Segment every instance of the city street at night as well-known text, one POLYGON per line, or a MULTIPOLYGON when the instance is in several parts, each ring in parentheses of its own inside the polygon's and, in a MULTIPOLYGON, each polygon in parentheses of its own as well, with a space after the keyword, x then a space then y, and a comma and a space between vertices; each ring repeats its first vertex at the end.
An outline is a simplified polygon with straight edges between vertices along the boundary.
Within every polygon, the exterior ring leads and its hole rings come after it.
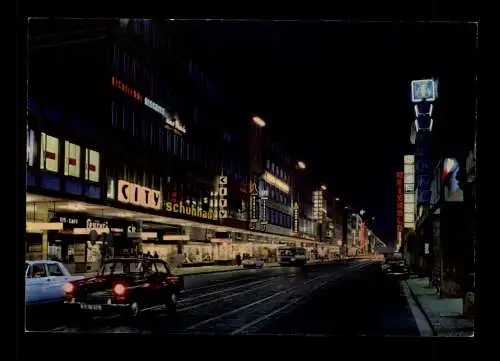
POLYGON ((78 18, 30 18, 28 22, 28 68, 26 113, 26 173, 20 176, 26 210, 24 235, 24 294, 26 331, 58 333, 207 334, 215 335, 472 336, 475 319, 477 104, 477 23, 326 21, 193 20, 124 18, 82 19, 78 18))
MULTIPOLYGON (((398 279, 383 276, 379 261, 371 259, 313 265, 303 268, 276 268, 230 272, 186 277, 186 289, 179 300, 177 314, 169 317, 160 309, 145 311, 136 319, 132 320, 114 316, 86 318, 80 325, 70 320, 59 320, 62 324, 57 325, 55 320, 56 314, 46 315, 51 321, 39 319, 31 330, 66 332, 114 332, 159 333, 179 332, 221 334, 298 334, 321 335, 388 335, 417 336, 427 331, 429 326, 424 323, 420 332, 416 322, 426 322, 421 319, 416 320, 398 279)), ((416 317, 422 317, 418 312, 416 317)))

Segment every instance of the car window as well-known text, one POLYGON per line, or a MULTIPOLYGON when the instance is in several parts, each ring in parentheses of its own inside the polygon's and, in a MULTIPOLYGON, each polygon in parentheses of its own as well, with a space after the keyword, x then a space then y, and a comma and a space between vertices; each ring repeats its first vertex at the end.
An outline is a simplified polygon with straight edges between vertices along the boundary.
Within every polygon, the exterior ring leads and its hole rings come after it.
POLYGON ((34 264, 32 267, 32 277, 34 278, 38 278, 47 277, 47 275, 46 270, 44 264, 34 264))
POLYGON ((60 268, 58 264, 47 264, 47 268, 49 276, 64 276, 64 274, 60 268))
POLYGON ((156 271, 160 273, 170 274, 168 268, 165 263, 161 262, 157 262, 155 263, 156 267, 156 271))
POLYGON ((25 277, 27 278, 31 278, 30 265, 27 263, 25 263, 25 277))
POLYGON ((99 274, 104 276, 114 274, 123 274, 124 272, 123 262, 109 262, 107 263, 106 263, 102 266, 100 271, 99 274))

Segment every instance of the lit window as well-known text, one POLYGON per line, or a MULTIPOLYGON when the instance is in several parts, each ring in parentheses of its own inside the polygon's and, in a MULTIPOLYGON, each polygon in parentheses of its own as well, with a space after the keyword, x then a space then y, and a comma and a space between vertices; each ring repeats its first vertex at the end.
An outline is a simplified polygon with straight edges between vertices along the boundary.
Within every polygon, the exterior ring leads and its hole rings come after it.
POLYGON ((59 150, 59 142, 58 138, 53 137, 43 133, 41 135, 41 150, 40 169, 46 170, 54 172, 58 172, 59 150))
POLYGON ((80 177, 80 146, 69 142, 70 141, 65 141, 65 156, 64 171, 64 175, 67 176, 80 177))
POLYGON ((99 182, 99 174, 100 156, 98 152, 89 149, 85 149, 85 179, 88 180, 95 182, 99 182))

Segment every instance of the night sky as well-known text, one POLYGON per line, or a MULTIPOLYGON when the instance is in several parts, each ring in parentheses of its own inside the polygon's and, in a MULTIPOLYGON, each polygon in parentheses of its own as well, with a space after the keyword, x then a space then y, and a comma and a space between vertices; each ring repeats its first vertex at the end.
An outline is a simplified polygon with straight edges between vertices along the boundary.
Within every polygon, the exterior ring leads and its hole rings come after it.
POLYGON ((475 100, 476 52, 476 25, 463 23, 322 22, 234 21, 184 21, 177 24, 195 36, 198 45, 209 57, 211 65, 207 71, 226 92, 236 95, 250 109, 264 118, 269 126, 267 130, 296 157, 304 160, 319 182, 327 182, 331 198, 338 196, 358 210, 363 208, 376 217, 376 231, 385 239, 395 238, 395 172, 402 168, 403 155, 412 149, 409 141, 410 123, 415 119, 409 91, 410 80, 437 76, 440 81, 440 96, 446 100, 442 105, 441 129, 447 128, 451 120, 470 121, 475 100))

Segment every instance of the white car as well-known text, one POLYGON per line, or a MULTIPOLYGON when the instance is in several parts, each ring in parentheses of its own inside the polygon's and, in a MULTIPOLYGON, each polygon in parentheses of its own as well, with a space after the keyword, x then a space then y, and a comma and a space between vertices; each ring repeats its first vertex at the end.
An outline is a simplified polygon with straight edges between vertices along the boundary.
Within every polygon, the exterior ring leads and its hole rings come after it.
POLYGON ((251 257, 253 258, 244 259, 242 262, 242 266, 245 268, 261 268, 264 266, 264 262, 261 258, 255 257, 251 257))
POLYGON ((61 262, 46 260, 39 260, 37 261, 25 261, 25 299, 26 305, 30 305, 53 302, 64 301, 65 293, 63 287, 66 282, 84 278, 84 276, 72 276, 61 262))

